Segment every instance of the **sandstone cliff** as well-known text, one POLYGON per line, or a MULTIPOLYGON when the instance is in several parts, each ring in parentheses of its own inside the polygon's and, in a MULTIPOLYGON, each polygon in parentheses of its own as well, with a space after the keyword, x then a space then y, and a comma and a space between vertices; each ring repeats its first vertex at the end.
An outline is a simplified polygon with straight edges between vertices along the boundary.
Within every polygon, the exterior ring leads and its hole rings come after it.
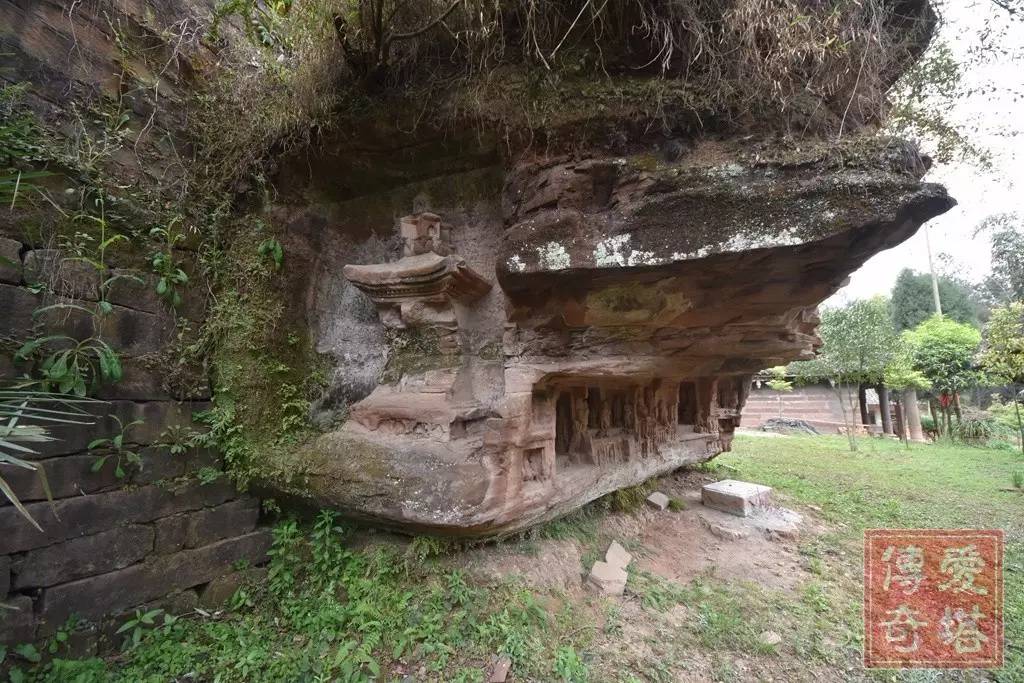
POLYGON ((3 232, 27 247, 94 248, 91 216, 127 239, 102 260, 105 271, 141 269, 171 290, 160 363, 133 357, 140 390, 176 398, 204 398, 212 381, 208 432, 190 438, 223 451, 236 481, 403 529, 477 536, 504 534, 565 512, 603 494, 729 449, 755 371, 814 353, 817 305, 873 254, 897 244, 954 203, 942 187, 921 181, 929 165, 912 143, 878 136, 887 91, 926 48, 936 19, 924 0, 870 0, 831 11, 811 2, 611 2, 576 14, 560 3, 360 3, 341 13, 332 2, 237 3, 228 9, 197 0, 157 3, 112 1, 95 3, 0 3, 0 49, 13 55, 8 106, 46 141, 7 162, 18 172, 44 167, 55 174, 34 181, 53 201, 27 201, 4 215, 3 232))

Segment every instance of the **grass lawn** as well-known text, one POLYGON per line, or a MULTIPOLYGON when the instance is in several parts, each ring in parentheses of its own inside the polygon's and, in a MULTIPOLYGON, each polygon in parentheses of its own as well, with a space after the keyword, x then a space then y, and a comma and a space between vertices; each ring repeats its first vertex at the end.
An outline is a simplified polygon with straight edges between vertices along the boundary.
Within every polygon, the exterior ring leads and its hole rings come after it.
POLYGON ((223 610, 167 619, 162 613, 129 625, 116 639, 127 638, 122 653, 106 659, 71 660, 63 640, 44 649, 42 664, 30 665, 39 653, 22 649, 14 681, 98 683, 186 681, 246 682, 480 682, 497 653, 513 662, 510 682, 575 683, 670 683, 674 681, 977 681, 1024 682, 1024 495, 1012 491, 1014 472, 1024 471, 1024 457, 1012 451, 941 445, 905 447, 890 441, 862 439, 855 454, 841 437, 764 437, 740 435, 730 452, 699 471, 666 476, 657 486, 675 496, 692 495, 706 474, 773 485, 781 502, 810 516, 814 526, 795 543, 753 538, 733 543, 712 537, 697 524, 700 505, 678 505, 676 511, 611 512, 616 504, 643 502, 642 489, 623 492, 498 547, 455 548, 434 540, 399 541, 343 531, 328 513, 313 526, 280 523, 268 574, 237 592, 223 610), (1006 533, 1005 611, 1007 666, 999 672, 915 671, 864 671, 860 665, 862 531, 874 527, 1001 527, 1006 533), (614 537, 635 555, 625 597, 602 598, 582 588, 577 581, 614 537), (571 549, 561 569, 571 578, 563 589, 509 580, 495 584, 473 579, 472 563, 486 555, 528 566, 547 563, 540 573, 555 573, 558 554, 571 549), (717 565, 682 578, 674 572, 685 553, 706 554, 721 548, 752 560, 777 580, 766 583, 717 565), (782 635, 781 643, 764 642, 767 631, 782 635))
MULTIPOLYGON (((1006 668, 993 674, 1000 681, 1024 681, 1024 495, 1004 490, 1013 487, 1013 473, 1024 471, 1024 457, 1017 451, 947 445, 912 445, 909 450, 897 442, 875 439, 858 439, 858 452, 851 452, 845 437, 796 437, 774 438, 743 436, 736 439, 734 451, 715 460, 721 475, 767 484, 797 503, 815 506, 835 533, 817 540, 818 545, 833 540, 848 547, 852 570, 860 567, 862 534, 865 528, 999 528, 1005 530, 1005 610, 1006 668)), ((861 595, 855 592, 848 597, 860 603, 861 595)))

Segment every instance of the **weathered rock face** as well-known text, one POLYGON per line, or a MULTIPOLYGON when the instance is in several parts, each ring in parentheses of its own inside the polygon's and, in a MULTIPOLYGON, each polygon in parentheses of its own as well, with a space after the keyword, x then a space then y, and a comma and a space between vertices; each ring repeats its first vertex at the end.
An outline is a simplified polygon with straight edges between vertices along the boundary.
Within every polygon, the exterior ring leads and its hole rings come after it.
MULTIPOLYGON (((119 181, 117 205, 148 211, 119 219, 132 228, 150 224, 154 197, 176 206, 193 191, 193 167, 242 165, 239 174, 206 171, 237 194, 232 205, 246 222, 266 222, 283 245, 288 265, 272 281, 281 312, 266 337, 247 340, 245 375, 267 375, 263 351, 274 334, 299 356, 308 333, 334 362, 330 391, 315 409, 317 426, 344 423, 306 447, 294 480, 264 482, 362 517, 411 530, 472 536, 500 535, 557 515, 606 493, 728 449, 746 399, 750 372, 814 353, 815 306, 872 254, 898 243, 952 203, 942 188, 919 183, 926 164, 903 143, 812 145, 810 150, 740 135, 800 130, 815 139, 877 123, 886 90, 927 45, 935 20, 926 0, 883 0, 873 33, 861 21, 878 7, 806 8, 828 37, 838 11, 843 47, 809 60, 800 49, 778 63, 772 44, 745 45, 753 24, 722 6, 688 19, 686 3, 628 2, 584 27, 554 3, 483 3, 489 17, 460 4, 445 22, 428 22, 437 3, 405 3, 388 35, 408 34, 401 60, 365 62, 374 32, 333 22, 340 43, 273 58, 296 78, 305 57, 334 61, 317 82, 289 81, 287 105, 298 108, 302 86, 366 96, 374 106, 307 111, 295 121, 332 132, 297 151, 290 143, 293 124, 254 136, 229 155, 216 126, 197 137, 195 91, 217 80, 234 60, 223 30, 243 41, 247 29, 225 4, 206 0, 76 2, 0 1, 0 51, 13 55, 11 79, 32 81, 27 101, 51 127, 72 139, 94 128, 64 106, 67 99, 111 105, 131 141, 103 164, 119 181), (263 194, 249 185, 252 157, 260 158, 276 192, 263 194), (722 55, 704 49, 712 32, 722 55), (878 48, 878 59, 866 60, 857 51, 878 48), (709 142, 710 131, 737 137, 709 142)), ((206 380, 157 387, 140 360, 166 346, 174 334, 151 282, 136 290, 125 280, 107 293, 114 312, 100 328, 71 317, 59 322, 123 340, 128 377, 116 399, 207 398, 206 380)), ((0 250, 18 269, 0 267, 0 314, 19 335, 35 323, 36 298, 21 277, 69 260, 21 234, 22 217, 0 211, 0 250)), ((261 93, 240 75, 261 61, 240 60, 227 107, 259 130, 261 93)), ((98 282, 68 266, 62 293, 97 304, 98 282)), ((291 448, 259 405, 232 427, 266 426, 275 447, 291 448)), ((232 390, 302 407, 291 376, 289 397, 242 381, 232 390)), ((268 286, 240 299, 240 306, 262 306, 268 286)), ((257 474, 273 478, 284 468, 272 463, 257 474)), ((804 7, 793 22, 776 22, 803 31, 804 7)), ((125 272, 130 263, 112 262, 111 274, 125 272)), ((0 376, 16 371, 0 357, 0 376)), ((303 362, 294 374, 317 374, 303 362)))
POLYGON ((503 234, 491 250, 472 248, 493 233, 471 225, 446 223, 445 215, 417 214, 401 221, 406 255, 397 261, 346 268, 344 276, 373 299, 391 349, 383 383, 351 408, 351 420, 310 447, 309 496, 367 519, 428 532, 474 536, 501 535, 560 514, 606 493, 728 450, 748 392, 751 373, 765 367, 812 356, 817 344, 815 307, 872 255, 910 237, 922 223, 954 205, 942 187, 919 182, 927 165, 911 145, 884 140, 800 152, 776 160, 752 143, 701 142, 669 164, 647 153, 623 158, 543 158, 520 162, 507 173, 502 202, 503 234), (505 330, 499 344, 489 332, 505 330))

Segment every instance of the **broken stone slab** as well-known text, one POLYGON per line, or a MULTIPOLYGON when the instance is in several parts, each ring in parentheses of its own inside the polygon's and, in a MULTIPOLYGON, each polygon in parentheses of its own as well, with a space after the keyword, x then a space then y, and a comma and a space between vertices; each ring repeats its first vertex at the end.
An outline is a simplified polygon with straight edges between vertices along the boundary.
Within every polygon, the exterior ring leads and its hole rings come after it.
POLYGON ((20 283, 22 276, 22 265, 20 255, 21 243, 4 237, 0 237, 0 282, 16 285, 20 283))
POLYGON ((723 480, 702 487, 702 502, 705 506, 735 515, 745 517, 749 516, 758 508, 770 506, 771 487, 734 480, 723 480))
POLYGON ((727 524, 716 523, 700 513, 698 516, 701 523, 713 536, 722 540, 731 541, 736 541, 745 538, 749 535, 749 530, 737 529, 727 524))
POLYGON ((803 516, 794 511, 777 507, 759 509, 751 516, 750 520, 754 527, 762 531, 769 539, 774 540, 782 539, 793 540, 798 538, 803 521, 803 516))
POLYGON ((616 541, 612 541, 605 555, 605 560, 607 564, 624 569, 627 567, 632 560, 631 554, 620 544, 616 541))
POLYGON ((603 561, 597 561, 593 566, 587 580, 589 586, 597 590, 604 595, 613 596, 619 596, 624 593, 628 577, 627 572, 622 568, 603 561))
POLYGON ((506 655, 502 655, 495 658, 490 668, 490 673, 488 679, 488 683, 505 683, 512 665, 511 659, 506 655))
POLYGON ((667 495, 661 492, 653 492, 646 499, 647 503, 653 507, 663 511, 666 510, 669 504, 669 499, 667 495))

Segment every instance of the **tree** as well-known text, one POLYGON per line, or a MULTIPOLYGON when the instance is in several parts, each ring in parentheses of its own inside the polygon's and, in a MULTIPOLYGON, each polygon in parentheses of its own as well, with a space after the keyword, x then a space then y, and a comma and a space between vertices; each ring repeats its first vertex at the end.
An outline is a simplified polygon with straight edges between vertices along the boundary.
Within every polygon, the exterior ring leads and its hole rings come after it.
POLYGON ((909 440, 920 441, 924 440, 918 405, 917 391, 930 389, 931 384, 927 377, 914 367, 912 351, 905 339, 901 338, 897 349, 884 374, 884 384, 896 391, 897 404, 901 410, 900 438, 909 446, 909 440))
POLYGON ((980 223, 974 232, 975 236, 989 232, 991 243, 991 273, 982 284, 983 295, 991 306, 1005 305, 1011 302, 1024 300, 1024 218, 1018 213, 1003 213, 990 216, 980 223))
POLYGON ((1024 453, 1024 426, 1021 419, 1018 385, 1024 381, 1024 302, 1019 301, 992 311, 992 316, 986 330, 984 349, 980 357, 980 363, 990 377, 998 382, 1012 385, 1017 427, 1021 437, 1021 448, 1024 453))
POLYGON ((778 405, 779 409, 779 418, 783 418, 782 399, 783 393, 790 393, 793 389, 793 383, 787 379, 787 368, 784 366, 778 366, 769 369, 771 379, 766 383, 771 389, 777 392, 778 405))
MULTIPOLYGON (((905 268, 898 276, 892 292, 892 320, 897 330, 901 331, 915 328, 935 313, 930 274, 920 274, 905 268)), ((939 276, 938 283, 943 315, 955 321, 977 326, 979 307, 972 299, 971 291, 966 285, 949 277, 939 276)))
POLYGON ((904 332, 904 339, 911 351, 914 367, 924 375, 932 385, 933 393, 937 391, 947 435, 951 426, 950 407, 955 408, 959 420, 959 393, 977 381, 978 374, 974 367, 974 357, 981 340, 981 334, 975 327, 935 315, 911 330, 904 332))
MULTIPOLYGON (((898 336, 893 328, 889 300, 884 297, 876 297, 871 299, 854 301, 841 308, 827 309, 822 312, 819 334, 823 342, 818 359, 790 364, 790 370, 798 377, 806 380, 827 378, 833 381, 840 398, 852 450, 856 450, 854 422, 845 418, 852 385, 877 385, 883 383, 885 370, 898 347, 898 336), (842 397, 842 386, 847 386, 847 400, 842 397)), ((866 422, 866 415, 861 414, 861 423, 866 422)))

